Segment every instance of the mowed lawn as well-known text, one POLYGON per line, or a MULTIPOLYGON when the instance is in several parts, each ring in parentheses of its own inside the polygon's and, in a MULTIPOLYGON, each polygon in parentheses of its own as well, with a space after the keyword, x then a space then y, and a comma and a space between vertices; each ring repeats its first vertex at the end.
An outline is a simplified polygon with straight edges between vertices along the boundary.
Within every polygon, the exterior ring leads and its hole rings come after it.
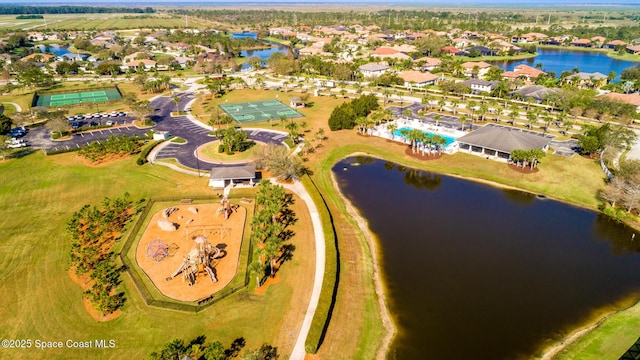
POLYGON ((247 349, 254 349, 266 342, 278 347, 283 354, 290 352, 304 313, 313 281, 313 241, 308 228, 308 216, 301 201, 296 202, 294 209, 300 220, 292 229, 297 234, 291 241, 296 247, 291 261, 286 262, 279 273, 279 282, 269 287, 264 295, 255 295, 252 288, 220 301, 198 315, 147 307, 132 284, 127 273, 123 273, 120 289, 126 292, 126 302, 121 316, 109 322, 98 322, 89 316, 82 305, 80 288, 69 279, 67 262, 70 241, 65 229, 71 214, 85 204, 99 205, 104 197, 119 197, 127 190, 134 199, 152 196, 185 196, 215 193, 206 186, 208 178, 184 175, 162 166, 136 166, 134 157, 97 167, 85 167, 74 153, 46 157, 39 152, 20 158, 0 163, 0 171, 3 180, 0 184, 0 291, 4 304, 0 309, 1 339, 26 339, 48 341, 92 341, 96 339, 114 339, 116 349, 51 349, 44 352, 37 349, 0 349, 0 358, 40 359, 45 358, 71 359, 77 358, 145 359, 149 353, 175 338, 190 339, 203 334, 211 341, 218 340, 227 346, 236 338, 243 337, 247 340, 247 349))

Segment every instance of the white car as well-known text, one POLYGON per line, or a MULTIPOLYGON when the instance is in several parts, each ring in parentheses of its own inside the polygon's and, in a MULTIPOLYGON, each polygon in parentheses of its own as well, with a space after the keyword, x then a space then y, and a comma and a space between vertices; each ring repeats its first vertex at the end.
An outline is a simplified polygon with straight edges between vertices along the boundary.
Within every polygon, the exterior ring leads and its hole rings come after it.
POLYGON ((106 125, 109 126, 115 125, 115 122, 111 120, 110 120, 106 122, 106 125))

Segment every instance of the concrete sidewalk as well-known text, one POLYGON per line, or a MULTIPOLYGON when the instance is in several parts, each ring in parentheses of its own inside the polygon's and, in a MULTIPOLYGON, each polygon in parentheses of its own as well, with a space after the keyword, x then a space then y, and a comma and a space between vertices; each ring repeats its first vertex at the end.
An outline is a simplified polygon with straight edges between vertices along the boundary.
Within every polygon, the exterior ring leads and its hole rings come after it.
POLYGON ((304 360, 306 355, 305 344, 318 303, 324 277, 326 256, 325 241, 322 223, 317 208, 315 204, 301 182, 297 181, 293 184, 278 184, 272 179, 272 183, 283 186, 284 188, 293 192, 305 202, 311 217, 314 233, 316 252, 316 265, 314 283, 312 292, 308 307, 300 330, 290 358, 292 360, 304 360))

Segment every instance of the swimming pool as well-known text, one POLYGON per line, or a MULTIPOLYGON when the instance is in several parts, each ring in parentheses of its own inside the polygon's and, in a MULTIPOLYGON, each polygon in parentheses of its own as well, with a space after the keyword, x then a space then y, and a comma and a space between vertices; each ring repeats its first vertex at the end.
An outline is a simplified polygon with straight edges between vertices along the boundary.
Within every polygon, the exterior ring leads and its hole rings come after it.
MULTIPOLYGON (((456 141, 456 138, 452 137, 452 136, 440 134, 436 134, 431 132, 420 130, 423 133, 425 133, 429 135, 429 136, 438 135, 442 137, 446 140, 446 143, 444 147, 446 148, 451 144, 456 141)), ((408 127, 404 127, 394 131, 393 134, 395 137, 399 137, 401 138, 403 137, 402 132, 404 130, 411 130, 415 128, 408 127)))

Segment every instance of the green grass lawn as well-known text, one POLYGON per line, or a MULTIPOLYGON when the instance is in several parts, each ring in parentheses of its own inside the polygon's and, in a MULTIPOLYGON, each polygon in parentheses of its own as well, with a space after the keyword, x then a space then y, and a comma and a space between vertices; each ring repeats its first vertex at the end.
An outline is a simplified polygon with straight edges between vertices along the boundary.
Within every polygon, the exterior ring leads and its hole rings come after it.
POLYGON ((218 148, 220 144, 220 141, 214 141, 205 145, 201 149, 201 155, 204 160, 218 161, 227 162, 237 162, 255 159, 260 152, 261 154, 264 145, 256 143, 248 149, 242 152, 237 152, 231 155, 227 155, 224 151, 223 153, 218 152, 218 148))
MULTIPOLYGON (((69 279, 67 262, 70 240, 64 229, 72 213, 85 204, 99 204, 104 197, 119 197, 127 190, 134 198, 157 196, 185 197, 202 194, 211 195, 212 191, 206 187, 208 178, 184 175, 162 166, 135 166, 135 157, 96 167, 85 167, 74 153, 47 157, 38 152, 20 159, 0 162, 0 170, 3 180, 0 184, 0 290, 5 305, 0 308, 3 338, 53 341, 107 339, 115 340, 117 348, 106 350, 89 350, 67 349, 41 351, 34 349, 0 349, 0 358, 40 359, 44 357, 54 359, 85 358, 146 358, 150 352, 175 338, 189 339, 204 334, 210 341, 219 340, 228 346, 234 338, 245 337, 248 349, 255 349, 265 342, 278 346, 278 339, 291 330, 285 328, 288 323, 284 318, 292 296, 297 297, 299 289, 290 285, 303 259, 295 259, 286 265, 292 272, 281 271, 281 282, 267 290, 266 295, 254 295, 252 291, 243 291, 221 301, 198 315, 165 310, 146 306, 126 273, 122 274, 120 290, 125 290, 126 300, 122 315, 114 320, 104 323, 93 320, 83 308, 80 288, 69 279)), ((304 244, 296 244, 301 250, 304 244)))

